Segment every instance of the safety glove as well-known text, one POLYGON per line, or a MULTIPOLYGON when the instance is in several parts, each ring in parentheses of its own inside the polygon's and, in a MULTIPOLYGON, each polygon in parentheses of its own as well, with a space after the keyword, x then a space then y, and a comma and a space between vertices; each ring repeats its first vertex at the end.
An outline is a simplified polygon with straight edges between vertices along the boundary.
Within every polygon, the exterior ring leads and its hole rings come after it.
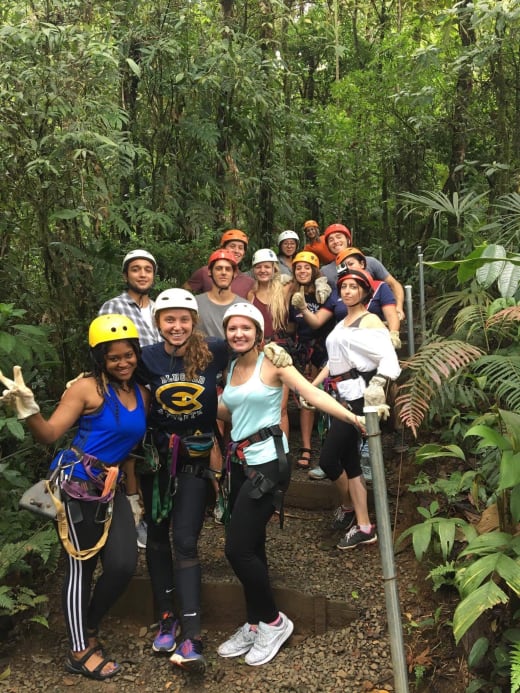
POLYGON ((304 295, 303 291, 303 287, 294 293, 291 299, 291 304, 298 310, 303 311, 307 306, 304 295))
POLYGON ((141 519, 142 515, 142 509, 140 503, 140 499, 139 494, 126 495, 130 505, 134 518, 134 521, 136 526, 138 525, 141 519))
POLYGON ((40 412, 40 409, 35 400, 33 392, 25 384, 21 367, 19 366, 13 366, 13 380, 7 378, 0 370, 0 380, 6 388, 0 398, 0 402, 12 407, 16 411, 18 420, 23 420, 40 412))
POLYGON ((263 351, 266 357, 272 362, 275 367, 285 367, 293 365, 293 361, 291 356, 285 349, 275 342, 265 345, 263 351))
POLYGON ((315 293, 318 304, 324 304, 331 294, 332 290, 328 283, 327 278, 323 276, 324 277, 318 277, 315 281, 315 293))
POLYGON ((380 418, 385 420, 389 417, 390 409, 386 402, 385 387, 387 380, 384 376, 378 375, 373 376, 364 392, 364 402, 365 406, 372 406, 377 407, 377 412, 380 418))
POLYGON ((401 348, 402 344, 401 343, 399 332, 395 330, 391 330, 390 333, 390 338, 393 346, 396 350, 401 348))

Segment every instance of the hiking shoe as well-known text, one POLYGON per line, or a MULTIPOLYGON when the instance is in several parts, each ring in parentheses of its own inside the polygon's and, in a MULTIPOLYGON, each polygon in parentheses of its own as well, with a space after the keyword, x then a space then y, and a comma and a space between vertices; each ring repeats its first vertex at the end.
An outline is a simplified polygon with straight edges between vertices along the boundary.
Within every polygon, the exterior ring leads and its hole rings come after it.
POLYGON ((293 622, 284 614, 280 611, 281 623, 277 626, 269 625, 263 622, 259 623, 256 637, 253 646, 246 655, 245 662, 250 665, 255 666, 265 664, 275 657, 282 645, 292 634, 294 627, 293 622))
POLYGON ((218 647, 217 652, 221 657, 235 657, 247 653, 253 646, 257 635, 257 631, 252 629, 249 623, 245 623, 242 627, 237 630, 232 636, 218 647))
POLYGON ((308 476, 310 479, 317 480, 321 480, 327 478, 326 474, 321 467, 320 468, 319 466, 312 469, 308 472, 308 476))
POLYGON ((142 549, 146 548, 147 536, 147 523, 142 519, 138 524, 136 528, 137 536, 137 546, 142 549))
POLYGON ((352 525, 355 519, 355 511, 352 509, 345 510, 341 505, 334 511, 333 521, 331 527, 331 529, 335 531, 340 530, 348 530, 352 525))
POLYGON ((177 648, 174 653, 170 658, 171 662, 189 671, 197 673, 203 673, 206 666, 206 662, 204 656, 202 655, 203 645, 201 641, 197 639, 185 639, 177 648))
POLYGON ((160 620, 158 632, 153 642, 152 647, 154 652, 162 653, 162 652, 166 653, 174 651, 176 646, 176 637, 179 623, 171 612, 164 612, 160 620))
POLYGON ((356 546, 364 544, 374 544, 377 540, 377 536, 375 528, 373 524, 369 533, 363 532, 357 524, 350 529, 337 545, 338 549, 342 550, 355 548, 356 546))

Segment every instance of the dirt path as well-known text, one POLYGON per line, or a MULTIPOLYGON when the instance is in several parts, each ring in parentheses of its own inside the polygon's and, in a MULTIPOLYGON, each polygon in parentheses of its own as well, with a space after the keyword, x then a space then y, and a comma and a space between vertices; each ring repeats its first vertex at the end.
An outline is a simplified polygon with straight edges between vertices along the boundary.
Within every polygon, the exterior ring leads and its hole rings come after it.
MULTIPOLYGON (((194 678, 171 666, 167 658, 152 655, 150 645, 154 631, 150 624, 137 623, 130 612, 125 618, 108 617, 101 635, 111 654, 123 664, 123 672, 110 682, 99 683, 65 673, 63 666, 67 646, 59 599, 59 575, 50 587, 49 631, 35 624, 28 630, 13 632, 1 648, 1 672, 9 665, 9 675, 4 678, 1 688, 7 693, 20 693, 24 691, 65 691, 71 688, 91 693, 117 691, 148 693, 164 691, 251 693, 270 691, 292 693, 356 693, 372 691, 393 691, 393 678, 386 622, 386 608, 378 545, 341 552, 334 547, 338 537, 329 532, 330 511, 304 511, 289 507, 283 532, 275 521, 270 524, 268 548, 274 586, 288 587, 348 602, 358 610, 360 617, 350 624, 319 636, 296 633, 273 661, 264 667, 248 667, 242 659, 224 660, 216 656, 216 647, 230 634, 213 627, 204 632, 207 673, 203 678, 194 678)), ((409 667, 410 691, 464 693, 466 674, 461 657, 455 649, 447 621, 451 616, 450 596, 433 594, 422 569, 416 562, 409 547, 397 553, 396 561, 406 649, 409 667)), ((388 493, 392 516, 399 531, 417 521, 415 509, 417 498, 404 491, 406 478, 415 470, 407 470, 407 459, 386 446, 385 453, 388 493)), ((199 545, 205 579, 234 580, 223 553, 224 530, 208 516, 199 545)), ((141 551, 139 572, 147 574, 141 551)), ((297 478, 307 480, 304 472, 296 471, 297 478)), ((299 614, 291 614, 297 623, 299 614)))

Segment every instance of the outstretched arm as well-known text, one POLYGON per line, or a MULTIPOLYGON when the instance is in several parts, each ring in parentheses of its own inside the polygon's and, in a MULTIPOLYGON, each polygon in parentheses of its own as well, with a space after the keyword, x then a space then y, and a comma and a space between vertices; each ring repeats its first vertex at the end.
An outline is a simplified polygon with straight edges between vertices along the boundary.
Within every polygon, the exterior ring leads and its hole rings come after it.
POLYGON ((0 372, 0 380, 6 388, 0 398, 0 402, 12 407, 16 412, 19 419, 26 421, 28 427, 37 440, 42 443, 47 444, 54 442, 73 426, 85 408, 85 399, 83 394, 85 390, 84 380, 77 383, 64 393, 60 402, 48 421, 43 418, 38 405, 35 400, 33 392, 25 383, 20 365, 13 367, 13 380, 9 379, 0 372))
POLYGON ((328 394, 307 381, 293 366, 290 367, 277 369, 280 380, 291 389, 295 390, 310 404, 334 417, 352 424, 364 432, 364 428, 358 418, 328 394))

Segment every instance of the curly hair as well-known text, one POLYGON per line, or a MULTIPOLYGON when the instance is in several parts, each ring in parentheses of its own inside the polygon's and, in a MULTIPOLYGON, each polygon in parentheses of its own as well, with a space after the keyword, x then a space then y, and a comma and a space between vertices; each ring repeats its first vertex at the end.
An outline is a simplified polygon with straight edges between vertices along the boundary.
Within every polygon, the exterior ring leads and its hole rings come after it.
POLYGON ((186 376, 188 380, 194 380, 200 372, 204 371, 213 359, 213 355, 209 349, 204 334, 197 329, 199 318, 198 314, 195 310, 190 310, 192 321, 192 333, 186 343, 186 348, 183 357, 184 368, 186 376))

